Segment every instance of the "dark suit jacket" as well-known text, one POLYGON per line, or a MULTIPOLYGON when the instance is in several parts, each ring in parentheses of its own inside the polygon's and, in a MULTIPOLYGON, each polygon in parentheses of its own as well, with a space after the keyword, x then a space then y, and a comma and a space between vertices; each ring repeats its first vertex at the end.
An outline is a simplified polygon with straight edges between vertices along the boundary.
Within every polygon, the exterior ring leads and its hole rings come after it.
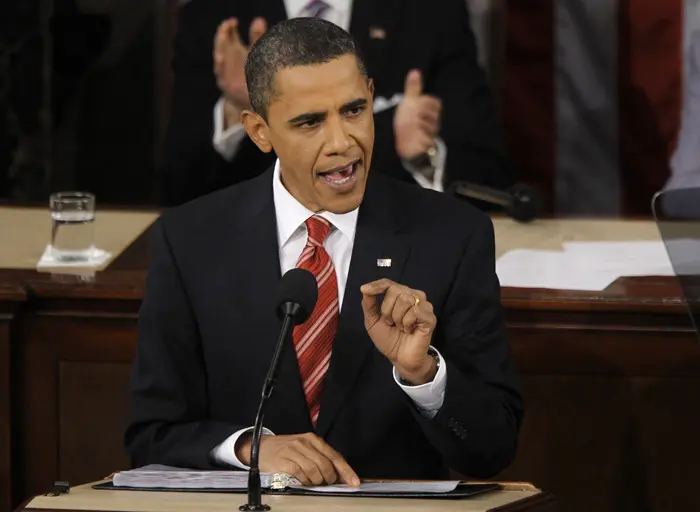
MULTIPOLYGON (((375 82, 377 96, 390 98, 396 93, 403 93, 406 74, 413 68, 422 69, 425 92, 441 97, 443 108, 440 135, 449 147, 445 171, 446 185, 455 180, 467 180, 499 188, 512 186, 513 176, 506 159, 501 132, 489 90, 477 60, 477 52, 464 0, 354 0, 350 31, 359 42, 369 74, 375 82), (382 27, 387 34, 384 40, 370 38, 370 27, 382 27)), ((161 201, 169 205, 179 204, 195 197, 260 174, 274 162, 274 155, 262 154, 247 136, 231 163, 226 161, 212 148, 213 108, 220 95, 213 72, 212 55, 214 34, 219 23, 228 17, 239 16, 242 36, 247 41, 247 28, 255 17, 264 16, 270 25, 287 19, 283 0, 193 0, 181 9, 175 47, 173 96, 160 182, 161 201)), ((414 182, 412 177, 405 169, 394 149, 393 108, 376 115, 376 139, 373 168, 403 180, 414 182)))
MULTIPOLYGON (((523 407, 501 312, 499 286, 494 267, 494 240, 491 220, 471 206, 437 193, 372 174, 359 216, 347 286, 315 432, 342 453, 361 477, 433 478, 446 477, 448 467, 473 477, 487 477, 504 468, 514 456, 523 407), (425 419, 393 379, 391 363, 374 347, 364 327, 360 285, 384 277, 424 291, 434 307, 438 322, 433 342, 447 362, 447 382, 444 404, 433 420, 425 419), (392 258, 391 268, 377 268, 377 258, 392 258)), ((263 383, 280 327, 274 304, 280 272, 271 172, 167 212, 155 223, 153 256, 139 321, 139 339, 132 380, 132 417, 125 442, 136 464, 158 463, 195 468, 215 467, 209 452, 237 430, 253 425, 263 383)), ((265 425, 277 434, 312 432, 292 343, 289 339, 281 361, 279 378, 265 418, 265 425)))

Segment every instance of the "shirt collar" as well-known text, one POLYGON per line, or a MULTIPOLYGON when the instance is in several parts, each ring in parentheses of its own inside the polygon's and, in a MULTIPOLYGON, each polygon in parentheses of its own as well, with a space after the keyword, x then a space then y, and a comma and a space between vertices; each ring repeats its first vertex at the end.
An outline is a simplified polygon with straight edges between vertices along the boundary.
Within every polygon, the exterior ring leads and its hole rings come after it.
MULTIPOLYGON (((275 163, 273 178, 273 196, 275 208, 277 225, 279 248, 283 247, 297 230, 303 225, 308 218, 312 217, 314 213, 301 204, 282 184, 279 159, 275 163)), ((355 236, 359 207, 350 212, 343 214, 337 214, 325 211, 318 214, 326 219, 352 243, 355 236)))

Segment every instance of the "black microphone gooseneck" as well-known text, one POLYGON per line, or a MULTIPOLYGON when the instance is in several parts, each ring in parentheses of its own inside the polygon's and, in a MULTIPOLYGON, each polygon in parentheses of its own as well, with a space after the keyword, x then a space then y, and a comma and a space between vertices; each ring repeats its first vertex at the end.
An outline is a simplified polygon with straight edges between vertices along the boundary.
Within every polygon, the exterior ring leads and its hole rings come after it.
POLYGON ((459 181, 451 184, 446 192, 454 195, 473 199, 502 207, 507 215, 520 222, 530 222, 539 216, 542 211, 542 197, 538 190, 533 187, 523 183, 519 183, 507 190, 500 190, 473 183, 459 181))
POLYGON ((311 314, 316 304, 318 293, 318 287, 316 279, 312 273, 306 270, 295 268, 286 273, 280 282, 278 294, 278 302, 280 313, 282 317, 282 325, 277 342, 264 384, 255 422, 251 444, 250 465, 248 484, 248 503, 239 507, 241 511, 253 512, 270 510, 270 506, 262 503, 262 492, 259 465, 259 453, 265 409, 268 400, 272 394, 277 376, 279 360, 291 327, 305 322, 311 314))

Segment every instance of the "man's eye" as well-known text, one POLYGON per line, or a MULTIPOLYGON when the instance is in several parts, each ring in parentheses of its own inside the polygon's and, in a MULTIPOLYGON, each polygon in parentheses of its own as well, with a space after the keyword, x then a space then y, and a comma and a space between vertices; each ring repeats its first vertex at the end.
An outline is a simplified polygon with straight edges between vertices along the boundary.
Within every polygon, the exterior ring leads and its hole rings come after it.
POLYGON ((349 109, 345 113, 350 116, 355 116, 360 114, 365 108, 366 107, 360 106, 349 109))
POLYGON ((309 128, 314 126, 318 124, 318 121, 316 120, 308 120, 310 121, 306 121, 298 125, 297 126, 301 128, 309 128))

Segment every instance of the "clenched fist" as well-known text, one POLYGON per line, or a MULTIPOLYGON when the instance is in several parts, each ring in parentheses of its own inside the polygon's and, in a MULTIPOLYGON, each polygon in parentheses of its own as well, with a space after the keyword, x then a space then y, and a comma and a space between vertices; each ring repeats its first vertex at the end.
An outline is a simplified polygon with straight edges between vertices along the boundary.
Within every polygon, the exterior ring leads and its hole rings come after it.
MULTIPOLYGON (((262 472, 284 472, 296 478, 304 485, 315 485, 343 483, 359 487, 360 481, 357 475, 341 455, 316 435, 312 433, 296 435, 262 436, 259 454, 259 467, 262 472)), ((252 438, 250 435, 238 442, 236 448, 236 456, 243 464, 250 465, 250 451, 252 438)))

